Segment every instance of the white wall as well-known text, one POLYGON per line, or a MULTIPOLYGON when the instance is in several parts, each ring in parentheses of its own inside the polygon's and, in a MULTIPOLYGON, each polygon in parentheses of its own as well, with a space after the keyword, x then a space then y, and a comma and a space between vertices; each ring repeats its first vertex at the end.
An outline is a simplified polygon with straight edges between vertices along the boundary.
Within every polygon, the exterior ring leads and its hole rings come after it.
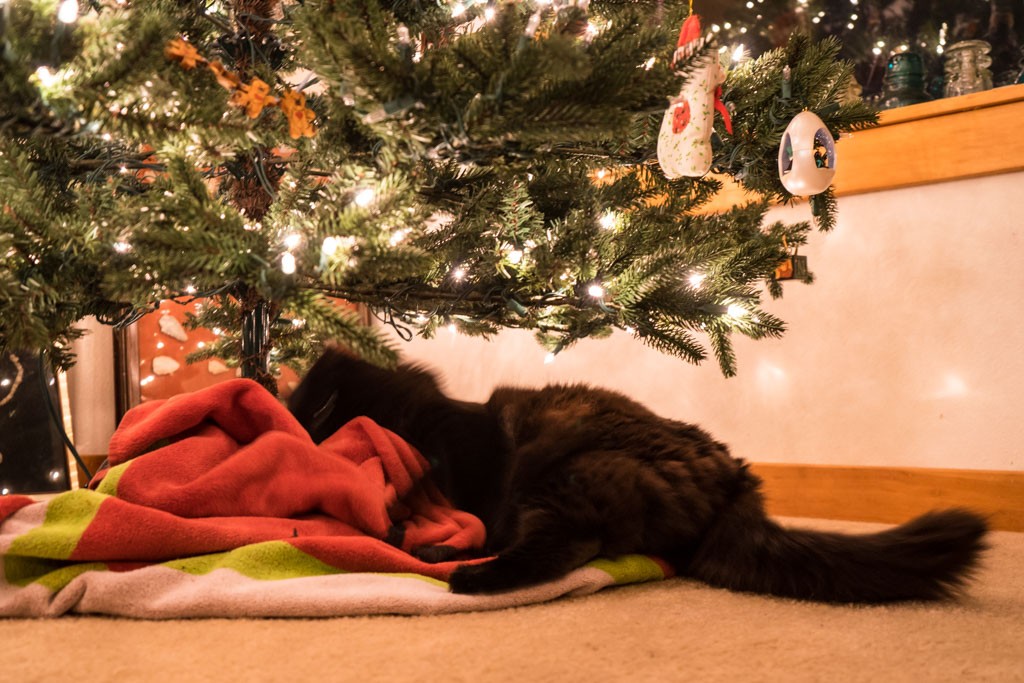
MULTIPOLYGON (((698 368, 652 350, 622 333, 605 340, 581 342, 545 366, 545 353, 528 332, 510 331, 488 342, 441 331, 435 340, 415 340, 401 348, 408 359, 422 360, 440 370, 452 395, 469 400, 483 400, 499 382, 531 386, 552 382, 582 381, 623 391, 665 416, 702 425, 731 446, 734 453, 751 461, 859 465, 1024 470, 1024 402, 1021 397, 1024 369, 1024 251, 1022 247, 1024 172, 984 178, 841 198, 838 225, 833 234, 815 235, 805 252, 818 279, 813 286, 786 282, 784 298, 766 305, 790 325, 782 340, 736 340, 739 375, 725 380, 713 361, 698 368)), ((794 221, 808 218, 807 205, 775 208, 768 218, 794 221)))

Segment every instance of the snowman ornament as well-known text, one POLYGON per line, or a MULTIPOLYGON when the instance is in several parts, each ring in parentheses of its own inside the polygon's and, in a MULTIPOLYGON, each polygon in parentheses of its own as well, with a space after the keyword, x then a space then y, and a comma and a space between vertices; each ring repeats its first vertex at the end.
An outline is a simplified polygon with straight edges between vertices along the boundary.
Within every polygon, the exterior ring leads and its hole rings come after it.
MULTIPOLYGON (((678 96, 671 100, 663 118, 658 140, 657 153, 660 166, 669 180, 681 177, 702 177, 710 170, 712 159, 711 137, 715 110, 721 113, 727 132, 732 132, 730 115, 721 100, 721 85, 725 80, 725 73, 716 57, 692 72, 686 79, 678 96)), ((690 15, 682 25, 672 65, 691 56, 701 46, 701 27, 698 15, 690 15)))

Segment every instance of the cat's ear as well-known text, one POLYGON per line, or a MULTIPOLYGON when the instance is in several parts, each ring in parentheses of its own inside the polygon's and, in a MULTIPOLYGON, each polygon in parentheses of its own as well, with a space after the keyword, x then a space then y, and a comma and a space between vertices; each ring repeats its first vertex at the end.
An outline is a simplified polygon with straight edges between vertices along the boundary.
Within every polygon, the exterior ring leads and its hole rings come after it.
POLYGON ((323 433, 338 399, 338 389, 345 366, 353 358, 338 348, 328 348, 309 370, 304 378, 288 399, 288 409, 317 443, 331 434, 323 433))

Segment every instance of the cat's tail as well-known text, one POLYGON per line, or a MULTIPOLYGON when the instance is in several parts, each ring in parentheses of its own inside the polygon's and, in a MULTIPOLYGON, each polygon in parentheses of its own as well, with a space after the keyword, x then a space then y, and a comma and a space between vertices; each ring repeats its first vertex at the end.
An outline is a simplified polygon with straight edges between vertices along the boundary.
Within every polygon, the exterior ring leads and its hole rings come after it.
POLYGON ((986 521, 967 510, 955 509, 928 513, 894 528, 868 535, 853 535, 809 530, 784 528, 764 515, 758 480, 750 474, 731 504, 700 541, 685 572, 710 584, 729 589, 826 602, 879 603, 900 600, 936 600, 957 594, 971 575, 985 546, 986 521))

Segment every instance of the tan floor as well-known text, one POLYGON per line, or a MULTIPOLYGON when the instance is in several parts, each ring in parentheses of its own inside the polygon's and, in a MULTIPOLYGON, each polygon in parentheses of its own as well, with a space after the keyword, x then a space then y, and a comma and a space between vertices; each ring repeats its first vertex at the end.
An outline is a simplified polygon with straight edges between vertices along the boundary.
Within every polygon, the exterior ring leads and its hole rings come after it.
MULTIPOLYGON (((950 603, 865 607, 829 606, 732 593, 680 579, 608 590, 596 595, 499 612, 420 617, 360 617, 317 620, 209 620, 150 622, 102 618, 66 618, 34 621, 0 620, 0 681, 411 681, 829 681, 914 681, 1024 681, 1024 534, 996 532, 983 569, 965 599, 950 603)), ((854 531, 874 529, 877 525, 814 521, 805 524, 854 531)))

